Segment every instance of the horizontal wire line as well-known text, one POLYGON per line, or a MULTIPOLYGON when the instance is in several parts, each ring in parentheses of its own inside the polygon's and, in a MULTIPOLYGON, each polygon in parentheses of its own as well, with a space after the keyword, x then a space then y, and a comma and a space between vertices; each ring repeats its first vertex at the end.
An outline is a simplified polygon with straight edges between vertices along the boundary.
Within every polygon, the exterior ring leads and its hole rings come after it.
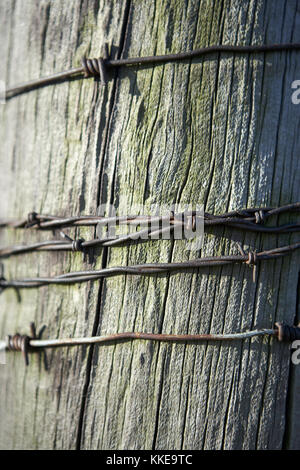
POLYGON ((11 351, 21 351, 27 366, 29 363, 29 353, 39 351, 44 352, 44 364, 47 369, 47 359, 45 353, 46 348, 68 347, 82 345, 88 345, 102 343, 120 342, 124 340, 147 340, 176 343, 181 342, 218 341, 227 341, 242 340, 260 336, 275 336, 279 342, 286 342, 290 343, 296 340, 300 340, 300 324, 297 326, 292 326, 282 322, 276 322, 273 329, 259 329, 248 331, 232 333, 212 334, 170 334, 156 333, 134 332, 125 332, 109 334, 100 336, 69 338, 47 339, 42 339, 42 334, 46 327, 44 325, 37 334, 35 324, 31 321, 30 326, 31 336, 16 334, 7 336, 5 341, 0 341, 0 352, 4 350, 11 351))
MULTIPOLYGON (((33 228, 39 230, 45 229, 52 230, 56 228, 68 227, 106 225, 112 222, 118 225, 127 224, 141 225, 144 224, 167 221, 168 220, 180 222, 180 217, 186 216, 203 217, 203 215, 196 211, 186 211, 171 217, 168 215, 162 216, 138 215, 116 216, 110 217, 90 215, 76 216, 67 217, 39 214, 35 212, 29 213, 27 217, 22 219, 0 219, 0 228, 8 227, 17 228, 33 228)), ((278 215, 287 212, 300 212, 300 202, 296 202, 276 208, 268 207, 249 208, 232 211, 219 215, 215 215, 205 212, 204 215, 204 223, 210 225, 232 223, 255 222, 262 212, 263 219, 273 215, 278 215)))
POLYGON ((95 59, 89 59, 83 58, 81 67, 72 68, 62 72, 55 73, 49 76, 40 78, 5 89, 5 97, 8 99, 23 93, 30 91, 39 87, 57 83, 82 74, 86 79, 92 76, 100 76, 102 84, 106 84, 106 80, 103 81, 103 77, 107 68, 111 68, 123 66, 139 66, 153 64, 151 65, 188 60, 214 53, 235 53, 239 54, 290 51, 295 51, 300 49, 300 43, 286 43, 288 44, 252 45, 214 45, 197 49, 192 51, 161 55, 129 58, 117 59, 110 59, 106 57, 95 59))
POLYGON ((244 339, 257 336, 272 335, 276 335, 276 330, 272 329, 265 329, 263 330, 255 330, 251 331, 227 334, 175 334, 161 334, 138 332, 129 332, 117 333, 105 336, 101 336, 77 338, 58 339, 48 340, 30 340, 29 344, 31 347, 42 348, 50 348, 72 346, 88 344, 102 343, 127 339, 139 339, 159 341, 168 341, 173 342, 211 340, 216 341, 244 339))
POLYGON ((286 255, 300 248, 300 242, 298 243, 260 252, 247 252, 249 254, 213 257, 205 257, 184 262, 162 263, 151 263, 128 266, 118 266, 105 268, 98 270, 81 271, 66 273, 53 277, 30 278, 26 279, 7 281, 4 277, 0 278, 0 289, 13 288, 34 288, 52 284, 65 285, 97 280, 101 278, 127 274, 132 275, 146 275, 161 274, 171 272, 177 272, 204 267, 217 266, 221 266, 234 263, 245 263, 255 268, 258 261, 275 259, 286 255))
POLYGON ((16 245, 0 248, 0 257, 5 257, 23 254, 35 251, 80 251, 97 246, 110 247, 137 242, 143 242, 159 240, 162 235, 169 233, 177 227, 187 227, 182 218, 192 218, 194 226, 198 219, 202 221, 206 227, 224 225, 239 229, 267 233, 288 233, 300 231, 300 224, 288 224, 272 227, 267 227, 260 225, 267 217, 300 210, 300 203, 295 203, 272 209, 268 208, 246 209, 215 216, 207 213, 203 216, 195 211, 188 212, 171 216, 133 216, 105 217, 91 216, 69 217, 65 218, 31 213, 26 220, 16 221, 0 221, 0 226, 5 227, 22 228, 53 229, 65 227, 73 227, 81 225, 105 225, 113 223, 117 225, 150 225, 150 227, 123 235, 98 238, 86 241, 82 239, 74 240, 61 231, 61 235, 68 241, 52 240, 40 242, 29 245, 16 245), (169 225, 159 228, 154 224, 160 224, 169 221, 169 225))

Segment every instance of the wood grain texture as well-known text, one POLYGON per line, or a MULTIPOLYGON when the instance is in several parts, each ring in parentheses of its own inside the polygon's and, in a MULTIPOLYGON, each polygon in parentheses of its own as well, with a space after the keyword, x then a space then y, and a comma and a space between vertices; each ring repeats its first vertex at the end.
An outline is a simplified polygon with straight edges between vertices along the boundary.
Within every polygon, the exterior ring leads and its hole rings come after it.
MULTIPOLYGON (((30 211, 64 214, 93 213, 101 203, 108 213, 112 202, 120 212, 136 212, 142 204, 149 213, 153 205, 204 204, 206 210, 214 213, 255 205, 278 205, 300 200, 299 133, 299 107, 291 103, 291 83, 300 77, 299 52, 243 55, 215 54, 191 62, 119 69, 104 90, 92 80, 76 80, 32 92, 12 100, 0 108, 0 150, 1 216, 21 216, 30 211)), ((18 354, 7 355, 8 365, 0 367, 0 448, 171 449, 273 449, 299 447, 298 405, 299 373, 290 369, 290 349, 270 339, 254 339, 230 344, 161 344, 144 341, 92 347, 55 350, 48 353, 50 371, 44 372, 40 358, 34 355, 26 371, 18 354)), ((9 85, 77 65, 82 55, 98 56, 103 42, 109 42, 113 56, 134 56, 178 52, 212 44, 240 44, 300 42, 300 4, 297 0, 205 1, 58 1, 4 1, 0 5, 1 31, 0 52, 6 66, 1 75, 9 85)), ((296 253, 283 259, 260 264, 256 285, 252 281, 252 270, 244 266, 229 266, 167 276, 113 278, 94 284, 23 291, 21 304, 12 290, 1 294, 0 335, 27 330, 30 319, 47 326, 46 338, 135 330, 171 333, 220 333, 272 326, 275 320, 295 320, 300 255, 296 253)), ((101 251, 83 259, 81 254, 32 254, 4 261, 6 278, 54 274, 75 269, 164 261, 179 261, 199 256, 199 252, 187 251, 184 241, 163 241, 101 251)), ((298 240, 297 235, 268 236, 220 228, 206 232, 201 256, 237 253, 237 241, 246 249, 267 249, 298 240)), ((33 233, 1 231, 1 244, 33 240, 33 233)), ((90 238, 91 230, 80 230, 75 233, 90 238)), ((279 223, 292 220, 294 216, 280 216, 279 223)))
MULTIPOLYGON (((114 92, 113 82, 104 90, 92 80, 76 80, 36 91, 9 101, 1 110, 1 213, 5 216, 19 216, 32 210, 58 214, 95 213, 97 208, 97 191, 101 149, 105 140, 106 124, 114 92)), ((115 57, 120 46, 126 5, 123 1, 107 2, 99 6, 97 1, 72 2, 9 1, 1 3, 1 18, 4 24, 1 54, 6 58, 6 71, 2 71, 8 84, 13 84, 58 70, 62 70, 79 64, 82 54, 98 56, 105 39, 113 43, 115 57)), ((8 448, 75 448, 80 423, 80 413, 88 360, 88 349, 75 348, 48 354, 50 373, 45 373, 38 357, 32 357, 30 367, 26 371, 19 355, 8 355, 8 367, 1 367, 1 383, 6 393, 1 393, 1 416, 0 447, 8 448)), ((30 320, 35 320, 38 325, 47 324, 47 337, 92 335, 97 311, 98 284, 69 287, 22 292, 22 302, 18 305, 15 293, 6 291, 1 297, 1 335, 21 329, 27 332, 30 320)), ((6 278, 59 273, 91 266, 90 259, 84 260, 80 254, 32 254, 22 260, 15 258, 4 262, 6 278)), ((35 238, 32 233, 6 231, 1 233, 1 243, 28 241, 35 238)), ((93 237, 91 231, 78 230, 78 235, 93 237)), ((51 233, 36 234, 36 238, 48 239, 51 233)), ((102 265, 101 252, 92 265, 102 265)))

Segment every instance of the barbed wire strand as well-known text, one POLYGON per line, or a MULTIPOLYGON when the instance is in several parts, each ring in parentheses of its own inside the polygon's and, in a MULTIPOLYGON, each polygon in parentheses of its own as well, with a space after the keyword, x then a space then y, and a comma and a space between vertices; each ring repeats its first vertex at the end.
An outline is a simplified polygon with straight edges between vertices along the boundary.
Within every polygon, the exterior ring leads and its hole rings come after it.
POLYGON ((274 209, 266 208, 246 209, 216 216, 206 213, 204 216, 195 211, 165 216, 136 216, 104 217, 90 216, 59 218, 52 216, 45 216, 35 213, 30 213, 25 221, 0 221, 1 227, 49 229, 53 230, 64 227, 74 227, 81 225, 93 226, 98 225, 103 226, 114 223, 116 225, 129 225, 141 226, 148 225, 148 228, 117 236, 107 236, 86 241, 82 238, 75 240, 60 230, 60 234, 66 241, 54 240, 38 242, 30 245, 16 245, 0 248, 0 257, 6 257, 23 254, 35 251, 84 251, 89 248, 98 246, 107 247, 112 247, 135 242, 146 242, 152 240, 157 240, 165 234, 170 234, 178 227, 187 227, 189 223, 189 229, 194 229, 198 220, 204 223, 204 226, 227 225, 231 227, 247 230, 269 233, 289 233, 300 231, 300 224, 288 224, 272 227, 266 227, 261 225, 268 217, 288 212, 300 210, 300 202, 274 209), (167 222, 170 224, 166 226, 158 226, 167 222))
MULTIPOLYGON (((203 215, 196 211, 186 211, 178 214, 158 216, 142 215, 112 216, 112 217, 89 215, 65 217, 61 216, 45 215, 34 212, 30 212, 26 218, 18 219, 0 219, 0 228, 8 227, 15 228, 30 228, 40 230, 52 230, 65 227, 92 226, 104 226, 112 222, 118 225, 146 225, 150 223, 161 223, 169 220, 174 223, 182 223, 182 216, 186 216, 203 218, 203 215)), ((208 225, 237 224, 241 224, 247 222, 250 227, 252 222, 254 228, 265 221, 269 217, 287 212, 300 212, 300 202, 295 202, 277 208, 271 207, 263 207, 249 208, 232 211, 222 214, 214 215, 204 211, 204 224, 208 225)))
POLYGON ((0 291, 9 288, 35 288, 53 284, 62 285, 66 285, 98 280, 104 278, 121 275, 148 275, 161 274, 201 268, 205 267, 220 266, 236 263, 244 263, 255 269, 256 264, 261 261, 275 259, 286 255, 300 248, 300 242, 298 243, 260 252, 249 251, 248 253, 237 255, 213 257, 205 257, 184 262, 162 263, 150 263, 127 266, 118 266, 105 268, 98 270, 89 270, 66 273, 53 277, 41 277, 16 280, 6 280, 3 274, 0 280, 0 291))
POLYGON ((31 336, 16 334, 12 336, 8 335, 5 341, 2 343, 7 351, 21 351, 25 360, 25 364, 29 365, 29 352, 36 352, 48 348, 69 347, 74 346, 118 342, 126 340, 148 340, 164 342, 190 342, 213 341, 231 341, 248 339, 260 336, 274 336, 281 342, 291 342, 300 339, 300 325, 296 326, 291 326, 281 322, 276 322, 273 329, 264 329, 233 333, 213 334, 162 334, 139 332, 127 332, 117 333, 101 336, 57 339, 41 339, 45 326, 40 331, 37 336, 34 322, 30 324, 31 336))
POLYGON ((24 83, 6 89, 5 98, 9 99, 20 94, 33 90, 40 87, 64 81, 81 75, 85 78, 94 77, 99 77, 102 85, 106 85, 107 81, 107 69, 123 66, 136 66, 151 65, 189 60, 210 54, 217 53, 232 53, 237 54, 260 53, 290 51, 295 51, 300 49, 300 43, 274 44, 267 45, 263 44, 259 45, 214 45, 197 49, 192 51, 161 55, 129 58, 117 59, 108 59, 108 46, 106 42, 104 46, 104 52, 102 57, 91 59, 83 57, 81 66, 61 72, 55 73, 49 76, 40 78, 24 83))

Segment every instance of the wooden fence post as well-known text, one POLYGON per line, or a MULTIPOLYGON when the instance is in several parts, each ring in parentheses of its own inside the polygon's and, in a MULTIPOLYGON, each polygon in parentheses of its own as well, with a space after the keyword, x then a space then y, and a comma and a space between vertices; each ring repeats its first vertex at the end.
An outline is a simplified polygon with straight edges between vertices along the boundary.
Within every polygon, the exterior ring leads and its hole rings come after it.
MULTIPOLYGON (((140 205, 150 212, 152 205, 204 204, 206 211, 216 213, 258 205, 275 206, 300 201, 299 130, 300 105, 292 104, 292 82, 300 79, 299 51, 258 54, 214 54, 182 63, 122 68, 111 74, 106 88, 92 79, 67 81, 18 96, 0 107, 0 217, 19 217, 32 211, 60 215, 93 214, 101 204, 108 211, 111 203, 122 213, 140 205)), ((300 448, 298 366, 291 366, 291 349, 273 339, 259 338, 226 344, 170 344, 145 341, 78 348, 52 350, 48 354, 49 371, 45 371, 39 355, 32 355, 29 367, 25 368, 20 354, 7 354, 7 366, 0 366, 0 449, 267 449, 300 448)), ((187 51, 212 44, 261 44, 300 42, 300 3, 295 0, 154 1, 90 0, 60 1, 4 0, 0 1, 0 34, 1 80, 11 85, 79 65, 82 56, 97 57, 106 41, 112 58, 187 51)), ((30 320, 47 327, 43 336, 52 338, 132 331, 176 333, 229 332, 272 327, 275 320, 299 321, 299 252, 284 258, 259 264, 256 284, 252 280, 252 270, 246 266, 234 265, 186 273, 149 277, 121 276, 94 283, 21 290, 21 303, 12 289, 0 295, 0 338, 16 331, 27 332, 30 320)), ((187 251, 184 240, 166 240, 98 251, 85 257, 80 253, 34 253, 3 260, 6 278, 52 275, 77 270, 149 262, 188 260, 199 256, 199 252, 187 251)), ((201 256, 238 253, 237 242, 245 249, 267 249, 298 241, 298 234, 272 236, 219 228, 206 232, 201 256)), ((1 245, 48 239, 51 233, 36 233, 1 229, 1 245)), ((93 229, 76 229, 76 235, 92 239, 93 229)), ((295 215, 280 216, 280 224, 294 219, 295 215)))

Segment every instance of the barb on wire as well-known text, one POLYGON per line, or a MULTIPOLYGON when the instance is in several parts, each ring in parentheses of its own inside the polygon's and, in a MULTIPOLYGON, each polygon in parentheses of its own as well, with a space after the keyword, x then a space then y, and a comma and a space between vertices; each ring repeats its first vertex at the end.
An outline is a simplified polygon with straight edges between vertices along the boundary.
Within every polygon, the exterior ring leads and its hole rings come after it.
MULTIPOLYGON (((42 336, 45 326, 41 328, 37 335, 35 325, 32 321, 30 327, 31 336, 25 335, 21 335, 18 333, 14 334, 13 336, 9 335, 6 338, 6 351, 21 351, 24 358, 25 364, 27 367, 29 364, 29 353, 38 351, 31 345, 31 341, 41 341, 42 336)), ((45 359, 44 364, 47 370, 47 363, 45 359)), ((46 359, 45 354, 44 357, 46 359)))
POLYGON ((8 99, 23 93, 28 92, 37 88, 64 81, 73 77, 80 76, 85 78, 94 77, 99 77, 102 85, 107 83, 107 69, 123 66, 140 66, 148 64, 152 65, 173 62, 184 61, 214 53, 234 53, 238 54, 259 53, 291 51, 295 51, 300 49, 300 43, 286 43, 288 44, 252 45, 214 45, 186 52, 162 55, 141 57, 122 59, 109 59, 108 54, 108 47, 105 43, 105 49, 102 57, 91 59, 83 57, 81 66, 53 74, 47 77, 37 79, 8 88, 5 93, 5 98, 8 99))
POLYGON ((74 346, 118 342, 126 340, 148 340, 164 342, 190 342, 213 341, 231 341, 248 339, 260 336, 274 336, 280 341, 291 342, 296 339, 300 339, 300 325, 296 326, 290 326, 284 323, 275 323, 274 329, 266 329, 224 334, 162 334, 139 332, 125 332, 112 334, 104 336, 99 336, 75 338, 55 339, 41 340, 41 333, 36 337, 34 322, 30 324, 31 336, 21 335, 18 333, 12 336, 7 336, 6 341, 6 351, 22 351, 27 366, 29 364, 28 353, 36 351, 43 351, 47 348, 69 347, 74 346))
POLYGON ((33 278, 17 280, 6 280, 3 275, 0 279, 0 289, 13 288, 35 288, 53 284, 66 285, 91 281, 95 281, 104 278, 126 274, 133 275, 150 275, 184 271, 204 267, 221 266, 236 263, 244 263, 252 267, 261 261, 275 259, 286 255, 300 248, 300 243, 298 243, 260 252, 253 252, 237 255, 213 257, 205 257, 183 262, 163 263, 141 264, 129 266, 122 266, 110 267, 97 270, 80 271, 67 273, 52 277, 33 278))
POLYGON ((138 215, 111 217, 89 216, 67 217, 59 217, 43 215, 31 212, 26 219, 11 221, 0 220, 0 227, 29 228, 43 230, 53 230, 65 227, 90 226, 103 226, 111 224, 141 227, 139 231, 117 236, 107 236, 86 241, 82 238, 74 240, 63 232, 59 231, 65 240, 53 240, 40 242, 29 245, 16 245, 8 247, 0 247, 0 257, 6 257, 36 251, 84 251, 89 248, 99 246, 110 247, 137 242, 144 242, 162 237, 165 232, 170 232, 179 226, 183 227, 191 221, 191 228, 195 227, 197 220, 202 221, 206 227, 221 226, 227 226, 240 229, 268 233, 288 233, 300 231, 300 223, 287 224, 273 227, 267 227, 262 225, 269 217, 288 212, 300 212, 300 203, 295 203, 277 208, 253 208, 234 211, 219 215, 214 215, 207 213, 201 214, 196 211, 187 212, 162 216, 148 216, 138 215))
MULTIPOLYGON (((40 230, 52 230, 67 227, 90 226, 104 226, 111 223, 118 225, 139 225, 143 226, 153 223, 161 223, 169 220, 175 224, 180 224, 184 215, 196 218, 200 216, 203 220, 203 214, 196 211, 188 211, 183 213, 160 216, 142 215, 131 215, 107 217, 103 216, 88 215, 67 217, 39 214, 35 212, 28 213, 28 216, 22 219, 0 219, 0 227, 25 228, 32 228, 40 230)), ((299 230, 299 224, 286 225, 279 227, 263 227, 262 225, 269 217, 290 212, 300 212, 300 202, 297 202, 275 208, 271 207, 265 207, 249 208, 232 211, 218 215, 214 215, 207 212, 204 213, 204 225, 223 225, 238 226, 244 223, 247 231, 249 229, 267 231, 290 231, 290 228, 299 230)))

